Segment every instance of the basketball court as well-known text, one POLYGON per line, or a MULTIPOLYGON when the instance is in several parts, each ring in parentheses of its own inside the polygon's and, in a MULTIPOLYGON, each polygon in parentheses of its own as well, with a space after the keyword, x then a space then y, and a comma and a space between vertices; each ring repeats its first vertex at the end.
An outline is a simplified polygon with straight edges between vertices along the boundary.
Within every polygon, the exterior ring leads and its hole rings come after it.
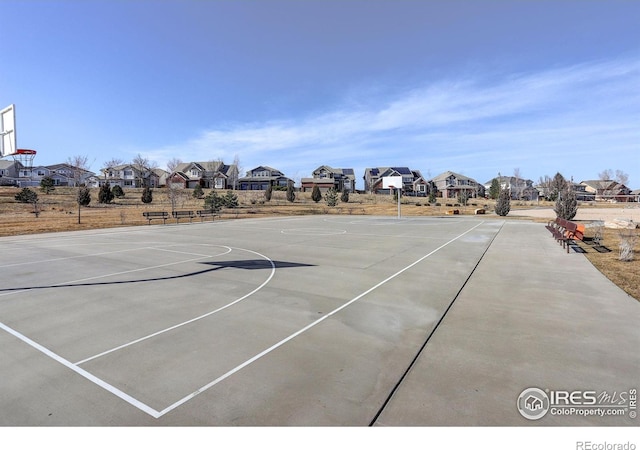
POLYGON ((437 218, 402 219, 346 216, 314 216, 308 217, 167 225, 7 238, 0 239, 5 258, 1 266, 3 283, 0 293, 0 343, 3 353, 0 424, 12 425, 368 425, 374 419, 483 256, 504 222, 437 218))

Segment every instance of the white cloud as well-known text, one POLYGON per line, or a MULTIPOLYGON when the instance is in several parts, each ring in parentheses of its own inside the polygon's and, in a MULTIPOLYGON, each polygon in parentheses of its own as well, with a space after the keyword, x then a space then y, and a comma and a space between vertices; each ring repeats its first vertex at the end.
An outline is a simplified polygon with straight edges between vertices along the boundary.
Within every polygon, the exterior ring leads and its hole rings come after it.
MULTIPOLYGON (((386 100, 356 102, 350 101, 332 111, 284 121, 227 125, 206 131, 186 142, 144 152, 159 163, 177 155, 184 160, 208 160, 220 157, 229 162, 238 154, 246 170, 265 163, 291 173, 308 173, 321 164, 358 168, 387 164, 406 165, 425 171, 455 170, 463 165, 471 177, 475 168, 483 172, 475 175, 482 182, 489 171, 499 172, 505 164, 517 164, 527 176, 538 178, 554 161, 540 162, 540 158, 556 160, 557 170, 584 165, 581 155, 597 155, 599 151, 621 152, 629 158, 639 142, 638 120, 640 116, 640 63, 633 59, 623 59, 492 78, 487 75, 428 83, 421 89, 414 89, 386 100)), ((604 163, 591 161, 582 169, 596 174, 604 163)), ((631 177, 638 184, 640 174, 634 172, 631 177)))

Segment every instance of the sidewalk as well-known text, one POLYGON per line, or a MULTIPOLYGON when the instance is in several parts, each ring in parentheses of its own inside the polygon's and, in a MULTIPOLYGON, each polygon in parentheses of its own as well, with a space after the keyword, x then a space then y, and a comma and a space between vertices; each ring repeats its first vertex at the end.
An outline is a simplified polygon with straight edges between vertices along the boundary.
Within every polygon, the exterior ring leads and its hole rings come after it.
POLYGON ((517 400, 522 391, 530 387, 551 391, 589 391, 619 393, 640 388, 640 302, 629 296, 607 279, 580 254, 566 254, 541 223, 507 221, 471 278, 377 422, 380 426, 523 426, 532 425, 639 426, 640 420, 628 416, 588 417, 575 414, 559 416, 549 413, 537 421, 524 418, 517 409, 517 400))

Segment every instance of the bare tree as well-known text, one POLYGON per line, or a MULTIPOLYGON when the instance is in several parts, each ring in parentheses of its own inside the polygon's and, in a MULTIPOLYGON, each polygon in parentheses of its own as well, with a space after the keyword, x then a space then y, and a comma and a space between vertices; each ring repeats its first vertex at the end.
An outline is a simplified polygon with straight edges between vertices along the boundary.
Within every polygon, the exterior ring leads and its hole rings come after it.
POLYGON ((88 156, 84 155, 77 155, 67 158, 67 163, 72 169, 73 185, 78 188, 78 192, 76 196, 78 207, 78 224, 81 224, 81 207, 84 201, 80 188, 84 183, 84 177, 89 171, 90 165, 88 156))
POLYGON ((538 181, 538 186, 542 191, 542 196, 545 198, 550 198, 551 194, 551 190, 552 180, 547 174, 543 177, 541 176, 538 181))
POLYGON ((616 170, 614 180, 620 184, 623 185, 627 186, 628 185, 629 175, 624 172, 620 170, 616 170))
POLYGON ((125 163, 122 159, 114 157, 109 160, 104 162, 103 165, 104 168, 110 168, 115 167, 121 165, 125 163))
POLYGON ((140 183, 138 183, 136 179, 136 184, 140 184, 143 187, 150 187, 150 179, 153 174, 153 171, 157 168, 157 164, 151 161, 147 158, 139 154, 133 159, 132 163, 136 168, 139 171, 140 183))
POLYGON ((515 188, 515 199, 520 199, 522 195, 522 190, 520 185, 521 173, 520 168, 514 168, 513 171, 514 180, 515 188))
POLYGON ((178 158, 174 157, 167 162, 167 169, 169 173, 173 173, 180 164, 182 164, 182 160, 178 158))
POLYGON ((236 190, 239 176, 240 173, 242 173, 242 169, 240 161, 239 155, 236 154, 234 157, 233 164, 234 165, 236 170, 232 172, 231 177, 232 177, 230 181, 233 189, 236 190))

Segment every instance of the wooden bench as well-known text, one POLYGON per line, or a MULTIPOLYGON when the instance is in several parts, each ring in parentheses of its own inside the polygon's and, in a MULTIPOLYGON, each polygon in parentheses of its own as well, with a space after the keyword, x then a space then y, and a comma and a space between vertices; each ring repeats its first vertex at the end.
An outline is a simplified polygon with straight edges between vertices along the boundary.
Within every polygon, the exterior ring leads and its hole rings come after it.
POLYGON ((179 223, 180 218, 189 218, 189 221, 192 222, 192 220, 195 216, 193 211, 172 211, 172 217, 176 219, 176 223, 179 223))
POLYGON ((584 233, 585 229, 584 225, 561 218, 558 217, 547 224, 546 228, 551 232, 553 236, 569 254, 570 246, 570 242, 577 240, 583 241, 584 237, 584 233))
POLYGON ((148 220, 148 224, 150 224, 152 219, 162 219, 164 224, 166 221, 169 217, 169 216, 168 212, 164 211, 147 211, 143 212, 143 217, 144 217, 148 220))
POLYGON ((204 218, 210 217, 212 218, 212 222, 215 218, 215 216, 219 216, 219 213, 213 210, 198 210, 196 213, 199 218, 200 216, 202 222, 206 219, 204 218))

